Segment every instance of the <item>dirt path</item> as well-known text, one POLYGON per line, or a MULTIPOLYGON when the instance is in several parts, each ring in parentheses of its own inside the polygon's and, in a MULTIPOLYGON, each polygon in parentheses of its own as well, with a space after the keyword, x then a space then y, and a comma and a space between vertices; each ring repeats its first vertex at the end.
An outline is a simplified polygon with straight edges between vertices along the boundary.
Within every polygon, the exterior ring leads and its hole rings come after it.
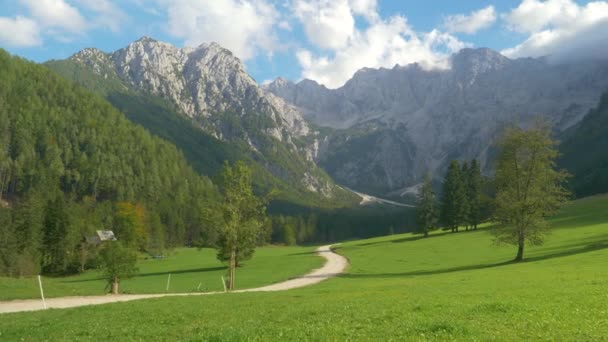
MULTIPOLYGON (((261 287, 232 291, 236 293, 247 292, 257 292, 280 291, 313 285, 327 279, 342 273, 348 264, 347 259, 333 252, 329 245, 320 247, 315 251, 327 260, 323 266, 303 276, 288 280, 283 282, 261 287)), ((171 296, 187 296, 219 294, 224 292, 206 292, 202 293, 187 293, 124 295, 86 296, 50 298, 46 299, 46 304, 47 308, 64 308, 120 302, 143 299, 164 297, 171 296)), ((0 302, 0 314, 15 312, 44 310, 42 300, 37 299, 35 300, 20 300, 0 302)))

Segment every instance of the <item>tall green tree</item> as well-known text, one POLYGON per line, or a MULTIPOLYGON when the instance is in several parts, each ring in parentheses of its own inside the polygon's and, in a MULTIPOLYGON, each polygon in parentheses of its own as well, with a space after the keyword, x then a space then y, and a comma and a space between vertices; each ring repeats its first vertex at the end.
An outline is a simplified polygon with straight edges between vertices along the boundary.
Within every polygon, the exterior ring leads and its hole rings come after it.
POLYGON ((438 212, 436 204, 435 193, 433 189, 432 178, 428 172, 425 176, 423 184, 417 198, 416 215, 418 224, 425 237, 428 237, 429 232, 435 228, 438 220, 438 212))
POLYGON ((449 166, 443 186, 443 192, 441 204, 441 222, 453 232, 458 232, 459 225, 463 224, 466 216, 466 192, 459 163, 454 159, 449 166))
POLYGON ((119 294, 119 284, 121 280, 130 278, 138 272, 138 268, 136 267, 137 257, 136 251, 133 249, 123 245, 120 241, 110 241, 103 244, 100 254, 99 266, 105 279, 107 280, 108 284, 111 288, 111 293, 115 294, 119 294))
POLYGON ((458 204, 459 210, 459 220, 462 226, 463 224, 468 232, 470 226, 469 222, 470 210, 470 199, 468 191, 469 191, 470 181, 469 177, 470 173, 469 163, 467 161, 463 161, 461 168, 461 180, 464 193, 464 200, 458 204))
POLYGON ((481 219, 482 201, 482 185, 483 179, 482 179, 480 167, 476 159, 473 159, 468 170, 467 179, 467 186, 468 210, 467 223, 472 229, 476 230, 481 219))
POLYGON ((46 208, 45 213, 43 227, 43 248, 42 252, 43 258, 43 270, 48 273, 61 273, 66 271, 68 266, 71 249, 69 244, 70 222, 65 202, 63 195, 58 195, 56 199, 49 201, 46 208))
POLYGON ((524 259, 524 250, 526 243, 537 245, 542 243, 550 227, 545 220, 547 216, 552 214, 566 202, 569 195, 563 185, 567 177, 565 172, 556 169, 555 161, 558 156, 557 145, 556 141, 551 138, 551 131, 549 125, 540 120, 532 129, 526 130, 516 127, 508 128, 498 143, 499 151, 496 168, 496 187, 497 191, 494 218, 501 225, 493 231, 497 242, 517 245, 516 262, 524 259))
POLYGON ((263 225, 266 219, 266 209, 264 201, 254 195, 252 188, 252 174, 250 169, 243 161, 238 161, 232 166, 227 163, 223 167, 220 178, 220 186, 223 197, 220 206, 216 212, 219 213, 218 222, 220 233, 218 244, 218 260, 229 262, 229 275, 228 286, 229 290, 234 290, 236 268, 239 262, 249 259, 253 254, 263 225))

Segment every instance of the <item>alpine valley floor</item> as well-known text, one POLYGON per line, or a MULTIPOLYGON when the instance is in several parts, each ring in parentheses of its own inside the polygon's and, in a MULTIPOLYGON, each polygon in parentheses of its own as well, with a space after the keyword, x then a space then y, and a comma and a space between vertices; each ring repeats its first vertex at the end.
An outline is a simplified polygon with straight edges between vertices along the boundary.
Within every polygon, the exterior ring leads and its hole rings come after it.
POLYGON ((555 229, 542 246, 528 248, 525 262, 511 263, 516 251, 512 246, 495 246, 488 227, 456 234, 437 232, 428 238, 407 234, 344 243, 337 251, 349 259, 351 265, 346 273, 317 285, 288 291, 268 293, 241 293, 217 296, 173 297, 61 310, 1 315, 0 324, 0 339, 10 341, 118 339, 123 340, 479 340, 559 340, 580 341, 603 340, 608 336, 608 278, 606 271, 608 256, 608 196, 596 196, 571 203, 549 222, 555 229))

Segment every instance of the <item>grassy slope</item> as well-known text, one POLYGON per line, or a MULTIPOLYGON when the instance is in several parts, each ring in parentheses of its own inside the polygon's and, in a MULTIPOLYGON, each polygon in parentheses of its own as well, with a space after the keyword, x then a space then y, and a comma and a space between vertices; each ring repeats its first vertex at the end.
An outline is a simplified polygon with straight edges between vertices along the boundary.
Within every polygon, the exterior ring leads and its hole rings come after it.
POLYGON ((608 336, 608 279, 606 275, 608 250, 608 196, 580 200, 565 209, 551 221, 556 229, 544 246, 529 248, 527 262, 516 264, 509 263, 515 253, 514 247, 495 247, 487 230, 455 234, 436 234, 427 240, 408 234, 350 242, 343 245, 339 251, 349 257, 352 265, 347 274, 316 286, 286 292, 223 295, 200 298, 171 298, 56 311, 5 315, 0 321, 0 335, 11 339, 95 339, 102 335, 106 338, 169 340, 177 339, 268 340, 390 340, 599 340, 608 336))
MULTIPOLYGON (((225 266, 215 259, 215 250, 207 248, 200 250, 193 248, 180 248, 162 260, 149 259, 140 261, 138 265, 140 271, 137 277, 122 282, 122 291, 126 293, 163 293, 166 289, 168 274, 171 273, 170 292, 195 292, 200 282, 200 291, 218 291, 222 289, 220 277, 226 274, 225 266)), ((237 280, 236 284, 238 288, 250 288, 277 282, 305 273, 312 269, 319 267, 322 263, 322 258, 314 255, 312 247, 264 247, 257 250, 253 259, 247 262, 237 272, 237 280)), ((78 295, 104 295, 105 282, 100 279, 100 274, 96 271, 89 271, 82 275, 60 278, 43 277, 45 296, 52 297, 78 295)), ((32 298, 39 298, 37 279, 33 277, 20 279, 8 278, 0 278, 0 300, 32 298)))

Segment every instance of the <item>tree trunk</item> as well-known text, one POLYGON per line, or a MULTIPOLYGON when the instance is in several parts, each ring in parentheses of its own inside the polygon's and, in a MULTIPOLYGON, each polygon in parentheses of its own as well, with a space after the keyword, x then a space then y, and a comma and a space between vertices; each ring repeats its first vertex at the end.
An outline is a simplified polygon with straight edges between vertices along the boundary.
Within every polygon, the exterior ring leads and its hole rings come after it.
POLYGON ((424 235, 424 237, 428 237, 429 235, 429 234, 428 230, 425 230, 424 235))
POLYGON ((235 282, 234 280, 235 276, 236 262, 236 248, 232 246, 230 260, 229 281, 229 290, 234 290, 234 286, 235 282))
POLYGON ((86 259, 86 250, 85 243, 87 242, 82 242, 81 245, 80 264, 80 272, 83 273, 84 273, 85 269, 86 259))
POLYGON ((115 277, 112 283, 111 290, 112 294, 117 295, 119 292, 119 284, 118 279, 119 278, 115 277))
POLYGON ((522 233, 520 233, 518 244, 518 250, 517 255, 514 261, 516 261, 518 262, 523 260, 524 250, 524 246, 525 242, 524 237, 522 233))

